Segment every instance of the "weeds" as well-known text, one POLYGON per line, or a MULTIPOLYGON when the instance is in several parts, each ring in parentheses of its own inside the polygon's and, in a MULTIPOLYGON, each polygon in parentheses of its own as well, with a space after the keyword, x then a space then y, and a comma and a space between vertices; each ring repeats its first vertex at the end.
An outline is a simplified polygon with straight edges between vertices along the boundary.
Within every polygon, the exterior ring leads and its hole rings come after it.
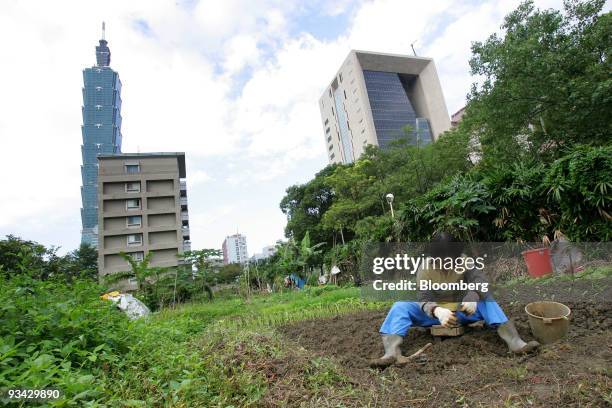
POLYGON ((274 331, 275 326, 304 319, 313 319, 382 306, 358 299, 358 289, 333 287, 252 297, 247 301, 236 297, 212 303, 196 303, 173 309, 165 309, 147 319, 130 322, 108 302, 98 299, 103 289, 89 280, 76 280, 72 283, 36 280, 26 276, 17 276, 0 280, 0 295, 3 300, 0 310, 2 322, 0 344, 0 388, 58 388, 63 392, 60 400, 49 402, 50 406, 90 405, 123 406, 251 406, 263 398, 269 382, 282 376, 294 362, 299 362, 290 374, 304 389, 319 393, 335 384, 346 386, 342 377, 330 361, 294 354, 290 356, 274 331), (270 365, 269 361, 278 361, 281 366, 270 365))

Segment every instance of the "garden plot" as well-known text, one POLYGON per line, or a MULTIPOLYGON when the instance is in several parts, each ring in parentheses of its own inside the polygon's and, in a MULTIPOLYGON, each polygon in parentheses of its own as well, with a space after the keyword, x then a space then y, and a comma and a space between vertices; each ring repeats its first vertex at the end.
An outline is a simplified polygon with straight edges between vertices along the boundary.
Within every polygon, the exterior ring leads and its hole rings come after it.
MULTIPOLYGON (((535 298, 559 299, 572 309, 572 320, 569 334, 563 341, 545 346, 536 354, 524 356, 508 355, 506 346, 493 329, 470 329, 462 336, 436 343, 420 358, 404 367, 392 367, 383 371, 369 369, 369 360, 382 356, 383 350, 378 331, 387 311, 369 311, 323 319, 310 320, 278 328, 284 336, 317 356, 326 357, 335 362, 356 387, 370 390, 370 401, 361 401, 356 405, 367 404, 378 406, 549 406, 610 406, 612 395, 612 383, 610 377, 612 362, 612 342, 611 281, 606 279, 594 281, 584 280, 556 282, 550 284, 517 286, 498 295, 497 299, 507 315, 515 320, 518 330, 525 340, 532 339, 524 309, 525 304, 535 298)), ((402 347, 404 355, 411 354, 432 340, 428 330, 415 328, 410 331, 402 347)))

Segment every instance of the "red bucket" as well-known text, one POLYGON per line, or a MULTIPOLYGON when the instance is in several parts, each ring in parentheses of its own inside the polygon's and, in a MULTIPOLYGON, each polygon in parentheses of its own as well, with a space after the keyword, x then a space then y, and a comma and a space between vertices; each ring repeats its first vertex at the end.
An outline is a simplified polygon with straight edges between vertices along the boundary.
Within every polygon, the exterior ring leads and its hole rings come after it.
POLYGON ((527 250, 522 252, 523 257, 527 265, 529 275, 535 278, 543 276, 552 273, 553 269, 551 261, 550 250, 549 248, 540 248, 536 249, 527 250))

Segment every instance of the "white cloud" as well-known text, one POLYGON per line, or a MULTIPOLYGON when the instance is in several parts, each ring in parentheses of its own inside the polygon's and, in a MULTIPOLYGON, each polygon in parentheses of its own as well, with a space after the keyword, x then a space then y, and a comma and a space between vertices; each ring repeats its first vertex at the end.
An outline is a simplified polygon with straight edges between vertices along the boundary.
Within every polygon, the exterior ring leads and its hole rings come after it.
POLYGON ((206 172, 201 170, 190 171, 187 180, 189 190, 197 185, 204 184, 215 179, 206 172))
POLYGON ((257 40, 255 37, 244 34, 232 37, 227 46, 227 51, 223 65, 224 70, 227 74, 232 75, 238 73, 247 65, 256 65, 260 56, 260 51, 257 46, 257 40))

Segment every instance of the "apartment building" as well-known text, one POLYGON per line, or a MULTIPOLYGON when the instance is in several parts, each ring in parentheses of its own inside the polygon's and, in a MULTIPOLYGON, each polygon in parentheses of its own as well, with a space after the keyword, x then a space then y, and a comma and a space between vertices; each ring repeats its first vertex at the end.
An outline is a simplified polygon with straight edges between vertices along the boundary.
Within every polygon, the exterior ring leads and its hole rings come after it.
POLYGON ((243 264, 248 262, 248 258, 246 237, 238 233, 233 235, 226 237, 222 245, 223 259, 224 264, 238 263, 243 264))
MULTIPOLYGON (((150 252, 150 267, 171 267, 179 264, 178 254, 191 249, 186 185, 185 181, 186 173, 184 152, 178 153, 130 153, 99 155, 98 183, 99 233, 99 252, 98 265, 100 277, 117 272, 128 270, 129 265, 119 253, 123 252, 140 261, 150 252)), ((134 282, 129 282, 127 289, 136 289, 134 282)))
POLYGON ((274 245, 270 245, 262 248, 262 252, 254 254, 250 259, 252 261, 257 261, 264 260, 276 254, 278 248, 274 245))
POLYGON ((424 145, 432 142, 442 133, 451 128, 450 119, 433 59, 414 56, 399 55, 351 50, 347 57, 319 100, 319 105, 329 163, 351 163, 359 158, 369 143, 385 149, 393 142, 401 138, 408 138, 411 144, 424 145))

